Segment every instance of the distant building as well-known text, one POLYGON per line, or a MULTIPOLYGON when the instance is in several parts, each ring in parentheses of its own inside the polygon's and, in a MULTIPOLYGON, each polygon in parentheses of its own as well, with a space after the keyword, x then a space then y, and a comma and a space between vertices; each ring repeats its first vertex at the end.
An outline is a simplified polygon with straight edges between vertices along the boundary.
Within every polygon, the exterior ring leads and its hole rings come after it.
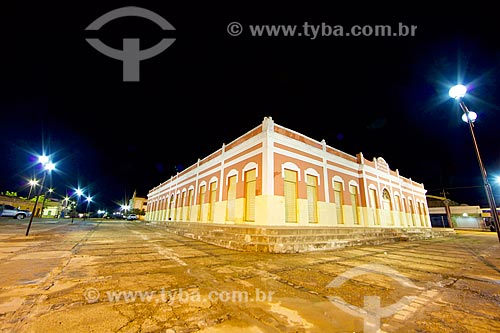
MULTIPOLYGON (((36 210, 34 216, 35 217, 51 218, 58 217, 62 209, 61 201, 53 198, 48 198, 44 200, 42 195, 38 201, 36 210)), ((0 204, 8 204, 21 209, 26 210, 32 211, 35 203, 35 198, 28 200, 23 198, 10 196, 0 195, 0 204)))
POLYGON ((427 198, 431 223, 432 227, 449 227, 457 229, 488 229, 489 224, 485 223, 489 216, 486 212, 486 210, 476 205, 471 206, 464 204, 460 204, 457 202, 445 197, 430 195, 426 195, 427 198))
POLYGON ((401 230, 431 228, 424 185, 399 174, 398 170, 393 171, 382 157, 366 160, 362 153, 352 156, 327 145, 325 141, 318 141, 274 123, 271 117, 266 117, 261 124, 220 149, 150 190, 148 194, 146 220, 161 223, 171 221, 179 224, 187 222, 206 225, 232 225, 250 227, 275 227, 319 229, 324 227, 335 228, 384 229, 401 230))
POLYGON ((430 207, 429 209, 431 220, 431 225, 434 227, 449 227, 448 221, 451 219, 451 227, 457 229, 486 229, 485 223, 480 206, 473 206, 462 205, 458 206, 450 206, 450 213, 449 218, 444 207, 430 207))
POLYGON ((62 201, 57 199, 52 198, 48 198, 45 200, 41 199, 43 200, 39 203, 44 205, 43 206, 43 215, 40 217, 47 218, 58 218, 63 209, 63 205, 62 201))
MULTIPOLYGON (((129 204, 130 210, 135 209, 140 211, 141 212, 145 212, 147 208, 147 197, 141 197, 137 196, 137 194, 135 190, 132 197, 129 201, 129 204)), ((144 218, 144 216, 142 215, 138 215, 140 220, 144 218)))
POLYGON ((27 210, 32 211, 34 206, 34 200, 27 200, 23 198, 17 197, 12 196, 0 195, 0 204, 7 204, 23 210, 27 210))

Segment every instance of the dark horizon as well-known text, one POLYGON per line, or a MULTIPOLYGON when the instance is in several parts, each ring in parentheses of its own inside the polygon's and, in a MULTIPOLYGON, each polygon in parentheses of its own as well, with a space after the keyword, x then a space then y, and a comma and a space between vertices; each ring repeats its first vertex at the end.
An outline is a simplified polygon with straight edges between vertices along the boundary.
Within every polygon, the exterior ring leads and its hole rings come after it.
POLYGON ((467 84, 470 89, 463 101, 479 115, 474 129, 496 200, 500 201, 500 187, 493 178, 500 173, 498 71, 500 62, 499 25, 494 9, 477 6, 476 10, 422 11, 379 6, 362 12, 352 8, 329 10, 318 6, 290 7, 241 7, 206 4, 195 6, 147 3, 139 5, 165 18, 176 30, 163 33, 155 24, 139 18, 125 18, 108 23, 98 32, 89 32, 84 29, 99 16, 129 3, 84 3, 26 7, 16 3, 5 22, 9 27, 2 60, 0 109, 4 118, 1 145, 3 159, 0 191, 29 192, 26 182, 36 170, 33 157, 44 149, 53 155, 59 170, 53 174, 51 185, 61 194, 78 185, 88 188, 98 204, 108 207, 131 197, 135 189, 140 197, 157 185, 260 124, 269 115, 276 123, 352 155, 361 152, 368 159, 383 157, 393 171, 398 169, 401 175, 423 184, 430 194, 439 196, 444 188, 451 200, 471 205, 487 206, 484 186, 467 124, 462 122, 458 104, 448 96, 448 88, 457 83, 467 84), (250 24, 300 25, 307 24, 355 25, 416 25, 415 36, 399 37, 256 37, 250 35, 250 24), (93 36, 115 48, 120 48, 124 37, 141 38, 141 48, 151 47, 162 38, 175 38, 175 42, 161 54, 140 62, 140 82, 122 82, 122 62, 102 55, 85 41, 93 36), (232 36, 227 32, 229 22, 240 22, 245 29, 240 36, 232 36))

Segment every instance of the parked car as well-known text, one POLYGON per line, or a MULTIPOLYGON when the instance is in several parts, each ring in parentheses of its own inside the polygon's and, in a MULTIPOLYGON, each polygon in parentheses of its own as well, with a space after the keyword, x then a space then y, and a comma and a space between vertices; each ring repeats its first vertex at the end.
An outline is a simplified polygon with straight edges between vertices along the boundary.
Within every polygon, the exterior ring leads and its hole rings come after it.
POLYGON ((130 214, 127 216, 127 220, 137 220, 138 218, 136 214, 130 214))
POLYGON ((13 206, 5 204, 1 204, 0 207, 0 216, 3 217, 11 217, 20 220, 31 216, 31 212, 27 210, 22 210, 13 206))

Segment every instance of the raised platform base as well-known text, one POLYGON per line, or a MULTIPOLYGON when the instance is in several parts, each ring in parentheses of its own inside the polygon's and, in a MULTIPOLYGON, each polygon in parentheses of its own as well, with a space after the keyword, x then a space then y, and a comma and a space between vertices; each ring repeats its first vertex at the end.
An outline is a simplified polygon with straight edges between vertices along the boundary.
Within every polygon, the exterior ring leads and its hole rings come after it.
POLYGON ((146 222, 152 225, 163 227, 168 231, 179 235, 227 248, 243 251, 279 253, 294 253, 336 249, 340 248, 365 245, 376 245, 400 241, 408 241, 450 236, 456 234, 453 228, 441 228, 437 229, 427 228, 376 228, 332 227, 295 227, 232 225, 182 222, 170 222, 146 222))

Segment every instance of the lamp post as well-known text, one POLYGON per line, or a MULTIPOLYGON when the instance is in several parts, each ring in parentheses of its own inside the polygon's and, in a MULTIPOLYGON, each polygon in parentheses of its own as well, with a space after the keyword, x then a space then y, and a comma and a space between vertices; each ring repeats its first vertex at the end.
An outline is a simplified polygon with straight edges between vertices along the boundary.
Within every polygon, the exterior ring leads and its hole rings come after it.
POLYGON ((43 217, 43 213, 45 205, 46 198, 48 193, 52 193, 54 189, 50 188, 45 192, 44 197, 42 203, 42 208, 40 217, 43 217))
MULTIPOLYGON (((28 236, 29 235, 29 231, 35 214, 38 201, 42 191, 47 173, 51 171, 55 168, 55 164, 49 161, 48 157, 44 155, 43 155, 39 157, 39 161, 42 165, 44 170, 43 171, 43 176, 42 178, 40 187, 38 192, 36 198, 32 213, 30 217, 30 220, 27 227, 26 234, 24 235, 28 236)), ((43 208, 42 206, 42 210, 43 212, 43 208)))
POLYGON ((33 187, 35 187, 38 183, 39 182, 35 179, 33 179, 29 181, 30 189, 27 200, 29 200, 31 196, 31 194, 33 187))
MULTIPOLYGON (((75 208, 75 213, 78 213, 78 207, 80 199, 80 198, 83 194, 83 191, 79 188, 78 187, 75 191, 75 193, 77 196, 77 200, 75 208)), ((74 219, 74 213, 72 213, 72 219, 71 223, 73 223, 74 219)))
POLYGON ((58 216, 62 217, 60 216, 64 217, 67 214, 68 210, 69 200, 70 198, 66 195, 63 200, 63 207, 60 215, 58 216))
POLYGON ((125 204, 123 204, 122 206, 121 204, 121 209, 126 213, 124 214, 126 218, 127 213, 130 208, 130 206, 125 204))
POLYGON ((468 123, 473 142, 474 147, 483 180, 484 187, 493 220, 499 241, 500 242, 500 227, 499 219, 493 194, 491 186, 488 181, 487 173, 481 158, 473 128, 474 128, 474 122, 478 115, 474 112, 469 110, 465 104, 462 99, 465 95, 468 89, 463 85, 456 85, 451 87, 449 91, 449 96, 457 100, 462 111, 463 111, 462 120, 468 123))
POLYGON ((86 220, 89 210, 90 203, 92 202, 92 198, 93 197, 89 196, 86 198, 87 204, 86 211, 84 217, 84 221, 86 220))

